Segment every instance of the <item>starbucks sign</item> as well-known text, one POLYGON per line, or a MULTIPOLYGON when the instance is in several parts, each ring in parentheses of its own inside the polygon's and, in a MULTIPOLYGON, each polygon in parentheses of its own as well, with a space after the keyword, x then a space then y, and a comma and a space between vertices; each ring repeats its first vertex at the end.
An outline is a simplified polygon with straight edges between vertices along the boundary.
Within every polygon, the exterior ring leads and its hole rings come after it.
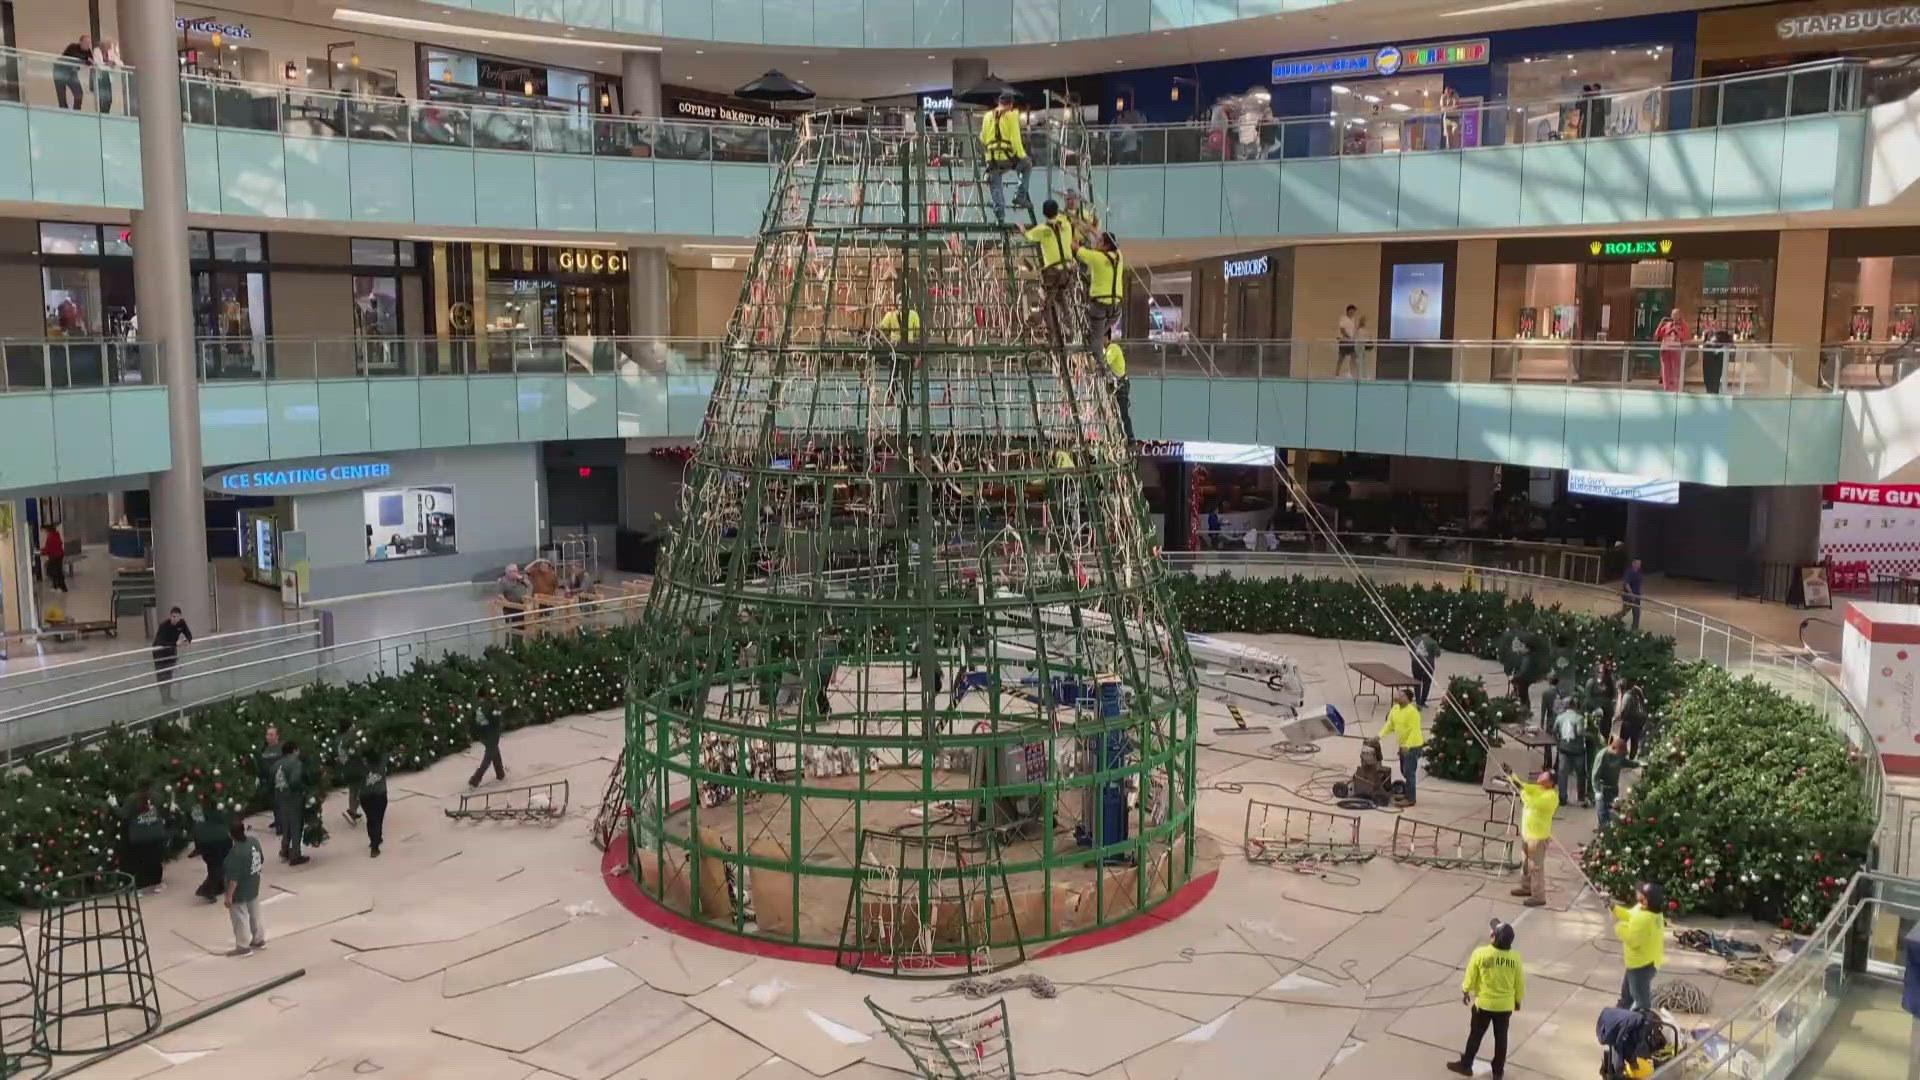
POLYGON ((1910 28, 1920 28, 1920 5, 1894 5, 1877 8, 1866 8, 1828 14, 1812 14, 1781 19, 1776 23, 1777 36, 1784 41, 1817 37, 1840 36, 1893 31, 1910 28))

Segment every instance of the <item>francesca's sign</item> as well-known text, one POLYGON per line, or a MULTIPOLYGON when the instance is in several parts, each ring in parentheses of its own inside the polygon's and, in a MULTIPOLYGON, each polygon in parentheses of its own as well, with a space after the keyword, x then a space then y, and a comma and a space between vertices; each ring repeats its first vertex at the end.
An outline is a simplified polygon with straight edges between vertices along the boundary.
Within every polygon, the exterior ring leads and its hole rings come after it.
POLYGON ((1879 33, 1920 27, 1920 5, 1893 5, 1884 7, 1858 9, 1828 14, 1810 14, 1780 19, 1776 24, 1776 35, 1783 40, 1879 33))
POLYGON ((616 251, 578 250, 568 249, 560 252, 556 260, 559 270, 573 272, 614 274, 626 272, 629 268, 629 258, 625 253, 616 251))

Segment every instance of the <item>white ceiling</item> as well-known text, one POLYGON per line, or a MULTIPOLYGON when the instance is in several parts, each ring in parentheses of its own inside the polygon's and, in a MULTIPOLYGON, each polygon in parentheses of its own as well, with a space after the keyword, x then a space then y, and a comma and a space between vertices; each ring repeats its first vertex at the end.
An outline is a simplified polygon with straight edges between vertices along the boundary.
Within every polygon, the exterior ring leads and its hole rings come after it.
POLYGON ((1413 41, 1476 36, 1494 30, 1736 5, 1740 0, 1521 0, 1508 10, 1453 17, 1446 14, 1503 5, 1501 0, 1348 0, 1319 9, 1184 30, 1048 45, 938 51, 764 47, 649 38, 495 16, 418 0, 208 0, 232 11, 338 27, 351 32, 398 37, 587 70, 619 71, 621 52, 594 41, 660 45, 665 82, 727 92, 774 66, 811 85, 823 98, 857 100, 949 87, 954 57, 987 56, 996 75, 1014 81, 1344 47, 1386 40, 1413 41), (332 19, 341 7, 476 30, 494 29, 547 37, 550 41, 495 40, 476 34, 391 29, 332 19))

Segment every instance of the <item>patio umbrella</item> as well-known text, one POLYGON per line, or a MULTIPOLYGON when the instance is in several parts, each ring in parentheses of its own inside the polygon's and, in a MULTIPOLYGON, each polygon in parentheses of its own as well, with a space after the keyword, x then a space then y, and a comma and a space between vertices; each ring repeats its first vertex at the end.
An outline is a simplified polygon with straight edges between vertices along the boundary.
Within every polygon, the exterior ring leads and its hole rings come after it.
POLYGON ((1025 96, 1010 84, 999 78, 990 74, 979 83, 955 95, 957 101, 975 105, 990 106, 995 105, 1002 92, 1012 92, 1017 98, 1025 96))
POLYGON ((804 84, 790 78, 777 70, 769 70, 765 74, 737 89, 733 94, 744 99, 768 102, 794 102, 812 100, 816 93, 804 84))

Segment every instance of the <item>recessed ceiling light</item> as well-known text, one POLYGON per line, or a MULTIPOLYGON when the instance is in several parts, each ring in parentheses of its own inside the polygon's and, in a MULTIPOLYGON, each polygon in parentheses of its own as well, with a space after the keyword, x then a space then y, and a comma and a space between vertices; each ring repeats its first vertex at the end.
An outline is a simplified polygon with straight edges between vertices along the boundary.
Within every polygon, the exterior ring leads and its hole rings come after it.
POLYGON ((693 79, 693 75, 689 74, 684 76, 685 81, 690 81, 693 79))
POLYGON ((811 61, 804 59, 800 62, 804 65, 810 65, 811 61))
POLYGON ((694 49, 695 55, 704 55, 704 50, 694 49))
POLYGON ((933 60, 938 58, 935 54, 928 54, 926 59, 933 60))

